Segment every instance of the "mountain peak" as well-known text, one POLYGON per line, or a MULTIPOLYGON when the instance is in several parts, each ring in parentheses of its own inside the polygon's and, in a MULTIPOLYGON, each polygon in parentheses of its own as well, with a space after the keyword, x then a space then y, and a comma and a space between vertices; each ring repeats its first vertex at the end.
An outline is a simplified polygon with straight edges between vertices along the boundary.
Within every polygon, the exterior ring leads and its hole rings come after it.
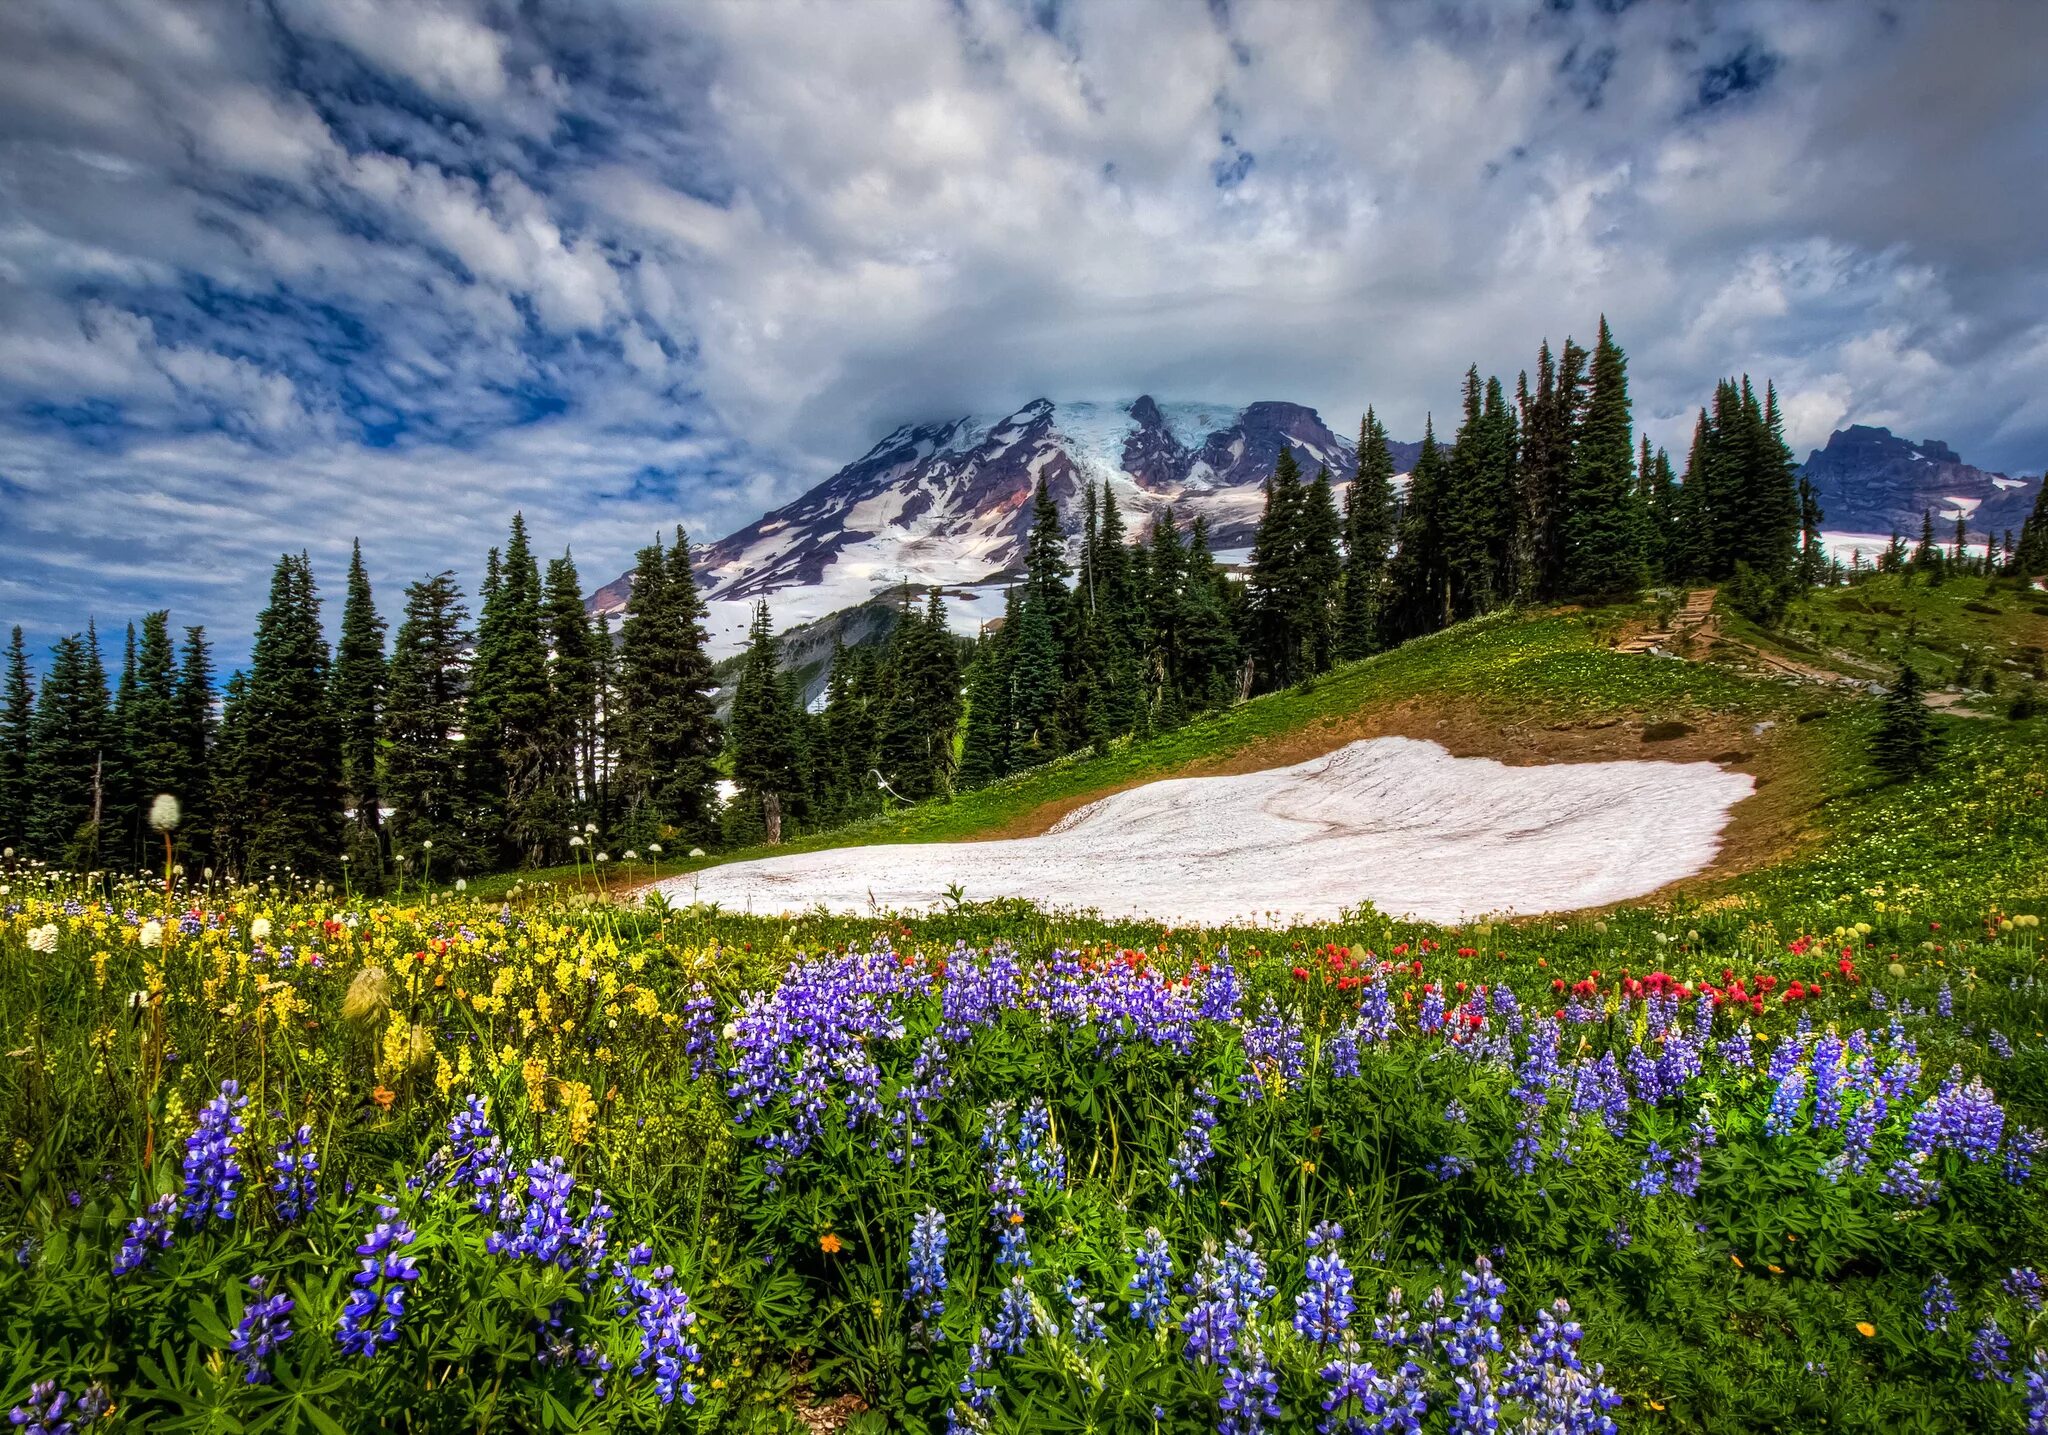
POLYGON ((1931 513, 1938 522, 1963 518, 1973 531, 2000 536, 2007 527, 2018 529, 2032 503, 2032 483, 1970 466, 1943 440, 1907 440, 1883 426, 1856 424, 1832 432, 1825 446, 1811 452, 1801 471, 1814 485, 1828 530, 1877 534, 1916 530, 1924 514, 1931 513))

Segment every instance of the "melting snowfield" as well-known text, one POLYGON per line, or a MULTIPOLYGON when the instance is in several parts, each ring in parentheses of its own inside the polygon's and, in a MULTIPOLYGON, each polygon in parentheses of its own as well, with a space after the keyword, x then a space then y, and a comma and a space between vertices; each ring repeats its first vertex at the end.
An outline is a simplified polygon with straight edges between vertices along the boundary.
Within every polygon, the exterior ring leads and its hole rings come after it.
POLYGON ((1111 795, 1074 812, 1045 835, 1017 840, 845 848, 724 865, 658 884, 672 900, 757 912, 916 910, 942 903, 952 883, 970 900, 1026 898, 1044 906, 1213 925, 1237 919, 1335 919, 1342 908, 1370 900, 1384 912, 1446 921, 1487 914, 1569 910, 1636 897, 1703 869, 1714 858, 1730 809, 1753 790, 1752 778, 1709 763, 1629 761, 1511 767, 1490 759, 1457 759, 1435 743, 1384 736, 1297 765, 1238 776, 1163 780, 1111 795))

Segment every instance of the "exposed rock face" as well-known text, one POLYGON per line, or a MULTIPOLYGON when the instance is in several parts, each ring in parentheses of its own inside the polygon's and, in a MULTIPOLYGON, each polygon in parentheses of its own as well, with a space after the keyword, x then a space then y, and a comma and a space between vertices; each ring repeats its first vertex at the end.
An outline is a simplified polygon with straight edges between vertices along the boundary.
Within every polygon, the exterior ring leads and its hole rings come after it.
POLYGON ((1917 535, 1924 513, 1933 512, 1939 538, 1950 539, 1956 517, 1965 517, 1973 538, 1987 533, 2001 539, 2006 528, 2018 530, 2032 506, 2039 480, 2022 480, 1982 470, 1964 462, 1947 444, 1937 440, 1914 443, 1878 426, 1855 425, 1832 434, 1826 446, 1811 453, 1801 471, 1814 483, 1828 531, 1882 533, 1897 529, 1909 539, 1917 535))

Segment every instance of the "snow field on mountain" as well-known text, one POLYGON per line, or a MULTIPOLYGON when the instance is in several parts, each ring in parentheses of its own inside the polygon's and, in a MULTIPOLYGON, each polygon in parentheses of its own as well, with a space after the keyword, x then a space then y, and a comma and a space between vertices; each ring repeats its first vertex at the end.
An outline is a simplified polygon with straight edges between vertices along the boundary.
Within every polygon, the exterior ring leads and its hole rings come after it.
POLYGON ((671 900, 756 912, 916 910, 942 903, 955 886, 970 900, 1024 898, 1043 905, 1174 922, 1218 923, 1248 918, 1328 920, 1368 899, 1385 912, 1444 922, 1488 914, 1571 910, 1637 897, 1704 869, 1714 858, 1731 808, 1754 789, 1751 777, 1708 763, 1629 761, 1512 767, 1490 759, 1457 758, 1435 743, 1383 736, 1293 766, 1242 775, 1161 780, 1108 796, 1071 814, 1043 836, 1001 841, 841 848, 718 866, 658 884, 671 900))

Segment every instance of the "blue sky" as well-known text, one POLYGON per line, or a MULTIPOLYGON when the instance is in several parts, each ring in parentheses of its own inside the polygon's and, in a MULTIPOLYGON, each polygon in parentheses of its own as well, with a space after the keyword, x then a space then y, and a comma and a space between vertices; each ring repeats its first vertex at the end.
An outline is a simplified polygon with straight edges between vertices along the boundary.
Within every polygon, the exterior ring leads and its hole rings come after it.
POLYGON ((1347 428, 1370 401, 1402 436, 1453 404, 1467 363, 1511 377, 1541 336, 1588 335, 1604 310, 1630 352, 1641 423, 1675 447, 1720 373, 1775 376, 1801 450, 1852 419, 1951 442, 1974 463, 2036 473, 2048 455, 2048 93, 2034 67, 2048 47, 2048 8, 2027 0, 1920 3, 1194 3, 896 0, 834 5, 589 0, 536 7, 475 0, 15 1, 0 8, 0 625, 22 623, 38 647, 94 616, 106 630, 153 606, 207 626, 237 661, 278 552, 307 548, 330 595, 358 534, 387 614, 408 580, 448 566, 470 583, 516 507, 546 554, 572 545, 590 587, 614 576, 658 527, 716 537, 815 482, 899 422, 1058 397, 1295 398, 1347 428))

